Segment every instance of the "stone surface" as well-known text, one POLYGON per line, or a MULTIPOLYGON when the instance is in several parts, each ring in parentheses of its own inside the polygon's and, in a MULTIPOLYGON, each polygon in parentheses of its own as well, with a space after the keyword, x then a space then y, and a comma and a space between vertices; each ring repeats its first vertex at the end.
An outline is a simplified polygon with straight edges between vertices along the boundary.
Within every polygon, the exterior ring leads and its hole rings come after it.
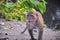
MULTIPOLYGON (((25 29, 26 25, 26 23, 24 22, 14 20, 10 21, 8 21, 4 19, 0 19, 0 22, 4 22, 5 24, 4 25, 0 25, 0 39, 7 38, 9 38, 9 40, 18 40, 16 39, 21 40, 29 40, 30 38, 29 34, 27 30, 25 30, 27 31, 23 34, 20 33, 25 29), (10 29, 3 29, 7 26, 10 26, 11 24, 12 28, 10 29), (5 35, 6 32, 8 35, 5 35)), ((43 36, 43 40, 60 40, 60 31, 54 31, 48 28, 44 28, 43 36)), ((33 32, 36 39, 38 36, 38 32, 33 32)))

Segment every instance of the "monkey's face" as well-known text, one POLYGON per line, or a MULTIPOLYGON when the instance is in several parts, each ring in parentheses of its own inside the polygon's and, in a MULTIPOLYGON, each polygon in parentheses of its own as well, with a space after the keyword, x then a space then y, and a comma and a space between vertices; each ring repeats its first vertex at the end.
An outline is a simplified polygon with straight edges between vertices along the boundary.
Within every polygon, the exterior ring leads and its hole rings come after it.
POLYGON ((27 21, 30 22, 34 22, 38 19, 37 18, 35 14, 28 14, 27 17, 27 21))

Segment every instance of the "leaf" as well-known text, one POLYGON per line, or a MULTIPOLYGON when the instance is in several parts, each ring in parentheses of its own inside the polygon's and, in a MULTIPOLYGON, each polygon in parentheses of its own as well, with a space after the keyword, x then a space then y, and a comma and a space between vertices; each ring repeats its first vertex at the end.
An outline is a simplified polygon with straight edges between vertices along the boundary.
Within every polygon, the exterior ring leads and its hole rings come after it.
POLYGON ((14 3, 12 2, 2 2, 0 5, 0 9, 2 12, 2 16, 6 18, 4 19, 10 20, 14 19, 12 18, 19 20, 17 19, 21 19, 22 20, 20 21, 25 20, 25 14, 27 14, 23 12, 27 12, 31 10, 31 8, 37 9, 38 10, 42 13, 44 13, 46 9, 46 4, 45 0, 42 1, 44 2, 39 2, 39 0, 16 0, 18 1, 14 3), (15 14, 15 15, 14 16, 14 14, 15 14), (22 14, 22 15, 21 16, 21 14, 22 14))
POLYGON ((7 14, 6 13, 5 18, 10 21, 11 19, 12 21, 12 15, 11 14, 7 14))

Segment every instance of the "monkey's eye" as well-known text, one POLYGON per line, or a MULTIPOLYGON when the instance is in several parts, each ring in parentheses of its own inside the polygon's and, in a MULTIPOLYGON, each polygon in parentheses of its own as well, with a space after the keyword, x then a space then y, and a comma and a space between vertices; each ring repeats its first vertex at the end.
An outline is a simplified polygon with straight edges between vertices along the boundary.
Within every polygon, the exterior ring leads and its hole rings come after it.
POLYGON ((33 17, 35 16, 31 15, 29 16, 33 17))
POLYGON ((32 15, 27 15, 27 17, 35 17, 32 15))
POLYGON ((28 14, 27 17, 29 16, 28 14))
POLYGON ((35 15, 27 15, 27 18, 30 18, 35 19, 35 15))

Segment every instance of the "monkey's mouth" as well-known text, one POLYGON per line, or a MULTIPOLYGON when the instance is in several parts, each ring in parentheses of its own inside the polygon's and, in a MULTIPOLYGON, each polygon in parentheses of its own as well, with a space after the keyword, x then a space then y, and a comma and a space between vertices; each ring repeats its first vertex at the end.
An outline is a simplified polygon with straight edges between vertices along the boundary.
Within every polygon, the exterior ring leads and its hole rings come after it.
POLYGON ((33 21, 29 21, 27 22, 31 22, 33 21))
POLYGON ((28 21, 29 23, 33 23, 35 21, 28 21))

